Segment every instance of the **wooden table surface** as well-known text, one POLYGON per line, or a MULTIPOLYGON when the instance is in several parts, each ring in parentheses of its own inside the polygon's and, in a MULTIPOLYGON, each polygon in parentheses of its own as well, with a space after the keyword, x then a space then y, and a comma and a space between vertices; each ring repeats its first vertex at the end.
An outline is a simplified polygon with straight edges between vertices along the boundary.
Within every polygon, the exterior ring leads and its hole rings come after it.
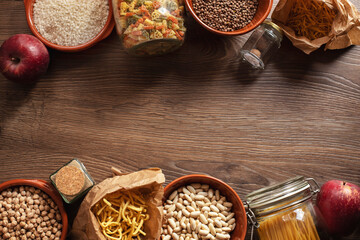
MULTIPOLYGON (((18 178, 47 179, 51 173, 74 157, 80 159, 97 182, 111 176, 110 167, 114 166, 123 171, 134 171, 151 167, 161 167, 166 177, 166 183, 186 174, 209 174, 223 180, 236 190, 241 198, 252 191, 276 182, 299 175, 314 178, 321 184, 330 179, 341 179, 360 185, 360 46, 334 51, 319 50, 309 55, 304 54, 285 39, 278 53, 263 71, 253 71, 240 62, 239 50, 249 36, 223 37, 211 34, 188 18, 187 23, 188 28, 186 40, 182 48, 173 53, 158 57, 144 58, 130 56, 123 49, 115 31, 106 39, 90 49, 77 53, 66 53, 50 50, 51 63, 47 73, 34 87, 17 86, 0 75, 0 182, 18 178)), ((26 21, 22 0, 0 0, 0 43, 16 33, 31 33, 26 21)), ((346 239, 360 239, 358 233, 346 239)), ((360 0, 352 0, 359 9, 360 0)))

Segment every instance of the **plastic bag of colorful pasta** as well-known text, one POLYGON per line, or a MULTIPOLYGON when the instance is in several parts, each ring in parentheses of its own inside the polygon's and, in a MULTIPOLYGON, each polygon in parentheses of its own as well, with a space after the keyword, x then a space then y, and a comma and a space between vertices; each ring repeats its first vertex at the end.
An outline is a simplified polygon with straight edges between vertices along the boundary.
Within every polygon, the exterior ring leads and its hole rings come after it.
POLYGON ((120 38, 125 49, 129 52, 136 55, 159 55, 176 50, 183 44, 186 30, 183 17, 184 11, 184 6, 182 1, 176 0, 112 0, 113 9, 117 32, 120 36, 120 38))
POLYGON ((115 176, 111 178, 108 178, 93 187, 82 202, 72 227, 71 238, 81 240, 101 240, 124 239, 141 239, 152 240, 159 239, 160 235, 163 217, 162 199, 163 195, 163 188, 162 184, 166 181, 161 169, 153 168, 127 174, 120 174, 114 168, 112 171, 115 176))
POLYGON ((287 37, 292 41, 293 45, 308 54, 326 44, 324 49, 340 49, 345 48, 351 45, 360 45, 360 16, 359 12, 353 4, 347 0, 280 0, 277 5, 272 15, 273 21, 281 27, 287 37))

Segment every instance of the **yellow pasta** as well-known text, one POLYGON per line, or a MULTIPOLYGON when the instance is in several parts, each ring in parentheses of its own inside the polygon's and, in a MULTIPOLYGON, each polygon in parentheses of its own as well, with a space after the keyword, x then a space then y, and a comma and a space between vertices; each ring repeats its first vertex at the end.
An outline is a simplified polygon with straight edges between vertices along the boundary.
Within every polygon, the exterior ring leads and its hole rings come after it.
POLYGON ((271 217, 265 219, 260 221, 260 226, 258 229, 258 233, 261 240, 320 240, 316 227, 311 214, 307 206, 305 205, 290 211, 286 211, 271 217))
POLYGON ((120 193, 110 195, 103 198, 94 206, 92 210, 95 215, 98 222, 105 237, 109 240, 131 240, 136 239, 140 240, 142 236, 146 236, 146 233, 143 231, 144 227, 144 222, 149 219, 149 215, 147 213, 147 207, 144 199, 141 194, 136 194, 132 192, 118 192, 120 193))

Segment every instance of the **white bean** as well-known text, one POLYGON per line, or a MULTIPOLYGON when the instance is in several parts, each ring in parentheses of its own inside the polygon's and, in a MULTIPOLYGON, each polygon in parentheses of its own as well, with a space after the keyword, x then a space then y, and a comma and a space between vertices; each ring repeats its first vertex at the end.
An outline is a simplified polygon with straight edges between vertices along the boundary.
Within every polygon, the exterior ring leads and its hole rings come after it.
POLYGON ((212 211, 218 213, 219 213, 219 209, 215 206, 214 205, 210 205, 211 212, 212 211))
POLYGON ((176 189, 168 198, 169 200, 173 200, 178 194, 178 192, 176 189))
POLYGON ((226 221, 226 217, 221 213, 218 214, 221 219, 221 220, 226 221))
POLYGON ((189 195, 192 193, 185 187, 183 187, 182 190, 185 195, 189 195))
POLYGON ((187 223, 186 225, 186 229, 188 233, 191 232, 191 227, 190 223, 187 223))
POLYGON ((215 199, 218 200, 220 199, 220 194, 219 190, 215 190, 215 199))
POLYGON ((199 218, 200 216, 200 221, 205 224, 208 224, 208 222, 205 216, 203 215, 205 214, 200 214, 199 218))
POLYGON ((190 216, 194 218, 196 218, 200 216, 200 211, 194 211, 190 213, 190 216))
POLYGON ((210 212, 210 208, 206 206, 205 206, 203 207, 202 207, 201 211, 204 212, 210 212))
POLYGON ((178 240, 179 240, 179 235, 177 233, 173 232, 172 235, 173 239, 178 240))
POLYGON ((210 212, 208 213, 210 217, 217 217, 218 215, 218 213, 214 212, 210 212))
POLYGON ((209 227, 211 234, 216 235, 216 231, 214 226, 212 222, 211 224, 210 222, 209 227))
POLYGON ((195 200, 204 200, 205 197, 202 195, 195 195, 195 200))
POLYGON ((231 225, 235 223, 235 218, 231 218, 227 223, 229 224, 227 225, 231 225))
POLYGON ((206 192, 200 192, 196 194, 201 195, 205 196, 204 197, 208 196, 208 193, 206 192))
POLYGON ((167 229, 169 234, 172 234, 173 232, 173 230, 169 224, 167 227, 167 229))
POLYGON ((214 193, 213 189, 209 189, 208 192, 208 197, 211 199, 213 197, 214 193))
POLYGON ((214 222, 217 227, 220 228, 222 227, 222 223, 217 219, 216 218, 214 222))
POLYGON ((217 203, 216 205, 219 210, 221 211, 225 211, 226 209, 227 208, 222 205, 223 204, 217 203))
POLYGON ((207 191, 209 189, 209 185, 207 184, 202 184, 201 187, 202 189, 207 191))
POLYGON ((190 184, 193 188, 198 189, 202 186, 201 185, 200 183, 193 183, 191 184, 190 184))
POLYGON ((228 236, 225 234, 217 233, 216 236, 217 239, 228 239, 228 236))
POLYGON ((184 195, 184 196, 188 202, 192 202, 194 200, 189 196, 191 195, 186 195, 188 194, 184 195))
POLYGON ((202 201, 196 201, 196 204, 200 207, 204 207, 205 205, 206 204, 202 201))
POLYGON ((190 216, 190 212, 188 212, 184 207, 182 210, 184 216, 189 217, 190 216))
POLYGON ((227 221, 234 217, 235 214, 233 212, 229 213, 226 217, 226 221, 227 221))
POLYGON ((209 231, 207 230, 201 229, 199 232, 199 234, 205 236, 209 234, 209 231))
POLYGON ((164 236, 163 236, 162 240, 170 240, 171 238, 171 236, 170 235, 166 235, 164 236))
POLYGON ((190 185, 188 185, 187 188, 191 193, 196 194, 196 191, 194 187, 190 185))
POLYGON ((171 219, 168 219, 168 222, 172 228, 173 229, 177 228, 176 227, 176 224, 173 218, 169 218, 171 219))
POLYGON ((170 206, 172 207, 168 208, 168 212, 172 212, 176 209, 176 205, 172 205, 170 206))
POLYGON ((226 232, 231 232, 232 231, 230 227, 222 227, 222 230, 226 232))
POLYGON ((190 221, 191 229, 194 230, 196 229, 196 223, 194 219, 192 218, 190 218, 190 221))
POLYGON ((182 210, 184 207, 184 205, 178 202, 178 203, 175 204, 178 209, 182 210))
POLYGON ((195 209, 191 206, 187 206, 186 208, 190 213, 195 211, 195 209))

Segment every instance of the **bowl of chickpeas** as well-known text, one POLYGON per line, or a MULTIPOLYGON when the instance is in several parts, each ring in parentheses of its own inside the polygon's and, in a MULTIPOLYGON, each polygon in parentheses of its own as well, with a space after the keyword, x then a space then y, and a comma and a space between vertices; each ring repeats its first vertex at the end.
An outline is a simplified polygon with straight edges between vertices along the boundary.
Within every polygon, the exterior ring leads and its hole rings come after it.
POLYGON ((61 197, 51 184, 51 183, 41 180, 15 179, 0 184, 0 239, 13 240, 39 239, 44 240, 65 240, 68 228, 68 219, 61 197))
POLYGON ((212 176, 195 174, 191 175, 186 175, 174 180, 165 187, 163 201, 165 220, 161 232, 161 240, 180 239, 197 239, 244 240, 246 235, 247 223, 247 219, 244 206, 238 194, 226 183, 212 176))

